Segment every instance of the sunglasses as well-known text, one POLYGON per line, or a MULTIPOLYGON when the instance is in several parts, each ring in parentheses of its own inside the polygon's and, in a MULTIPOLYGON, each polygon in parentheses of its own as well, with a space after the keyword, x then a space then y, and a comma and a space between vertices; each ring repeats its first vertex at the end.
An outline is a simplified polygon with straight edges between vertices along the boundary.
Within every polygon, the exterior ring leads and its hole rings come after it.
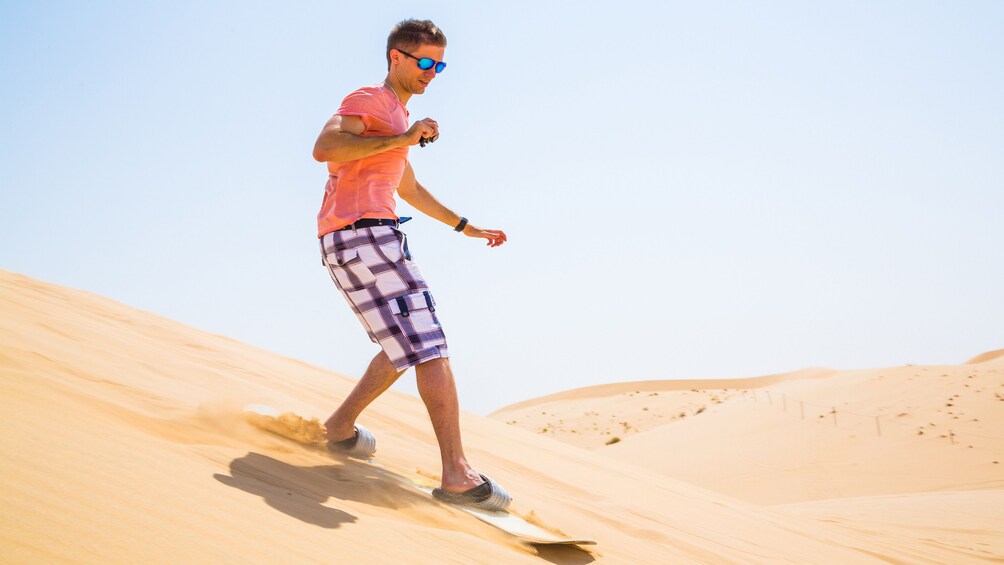
POLYGON ((419 58, 409 53, 399 49, 396 49, 401 53, 417 61, 418 68, 422 70, 427 70, 435 66, 435 72, 438 74, 442 72, 446 67, 446 63, 441 61, 438 62, 430 58, 419 58))

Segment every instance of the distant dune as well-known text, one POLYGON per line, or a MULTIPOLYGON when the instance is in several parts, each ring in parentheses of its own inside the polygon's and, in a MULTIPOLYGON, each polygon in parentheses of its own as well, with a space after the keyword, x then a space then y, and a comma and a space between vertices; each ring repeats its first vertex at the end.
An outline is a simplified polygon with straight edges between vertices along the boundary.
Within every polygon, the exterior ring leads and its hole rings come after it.
POLYGON ((984 353, 968 361, 966 364, 980 364, 1000 360, 1004 357, 1004 349, 1001 349, 984 353))
POLYGON ((857 371, 813 369, 766 377, 728 380, 629 382, 577 389, 521 402, 492 413, 496 420, 585 448, 728 495, 781 510, 845 525, 859 531, 872 527, 869 536, 917 552, 908 560, 938 554, 947 559, 955 547, 970 558, 1004 555, 1004 349, 981 355, 960 366, 909 366, 857 371))
MULTIPOLYGON (((1001 448, 976 434, 1000 435, 1000 361, 950 368, 906 368, 858 373, 813 372, 765 379, 719 391, 693 383, 686 389, 612 388, 601 394, 548 401, 547 413, 570 420, 588 401, 601 431, 627 420, 621 443, 606 446, 610 433, 582 430, 591 449, 563 442, 564 435, 504 423, 529 420, 518 414, 492 419, 464 413, 463 423, 469 458, 514 494, 513 511, 546 527, 598 541, 591 549, 528 547, 465 514, 375 474, 369 465, 336 459, 248 426, 239 410, 247 402, 265 403, 309 417, 324 417, 353 386, 352 379, 95 296, 0 270, 0 389, 3 423, 0 433, 0 563, 25 563, 963 563, 1001 557, 1000 474, 986 470, 1001 448), (894 466, 883 450, 917 457, 896 493, 926 485, 924 496, 880 496, 877 485, 890 483, 865 461, 847 459, 865 453, 880 459, 882 473, 894 466), (903 422, 874 439, 867 419, 852 421, 850 411, 903 422), (814 473, 818 487, 793 480, 796 496, 781 496, 783 479, 814 473), (836 427, 818 405, 838 405, 836 427), (856 492, 865 498, 803 502, 856 492), (806 420, 799 419, 795 398, 807 402, 806 420), (837 475, 859 478, 826 486, 837 475), (609 414, 604 406, 618 404, 619 415, 609 414), (767 507, 753 500, 789 503, 767 507), (875 508, 889 510, 889 524, 875 508), (642 425, 642 415, 661 413, 642 425)), ((376 402, 361 420, 379 436, 378 461, 400 473, 438 476, 438 451, 421 399, 391 392, 376 402)))

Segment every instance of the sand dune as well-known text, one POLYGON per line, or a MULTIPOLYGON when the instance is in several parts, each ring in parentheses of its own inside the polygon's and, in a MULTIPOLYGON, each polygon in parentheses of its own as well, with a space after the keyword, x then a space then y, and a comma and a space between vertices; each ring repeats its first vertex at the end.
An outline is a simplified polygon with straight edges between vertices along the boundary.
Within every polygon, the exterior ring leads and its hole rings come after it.
POLYGON ((948 489, 1004 488, 1004 357, 990 355, 986 361, 955 366, 899 367, 860 371, 831 371, 816 369, 765 378, 736 381, 686 381, 688 389, 668 380, 663 387, 655 383, 626 383, 603 388, 605 396, 587 394, 591 389, 571 391, 497 411, 492 417, 577 445, 601 449, 606 453, 718 491, 760 503, 774 503, 948 489))
POLYGON ((514 404, 498 410, 491 415, 494 419, 547 435, 573 445, 592 448, 619 442, 634 435, 686 417, 702 413, 710 406, 719 404, 751 389, 761 388, 790 379, 814 379, 832 375, 832 370, 816 368, 791 373, 744 379, 643 381, 609 384, 580 388, 514 404))
MULTIPOLYGON (((850 510, 822 508, 766 508, 671 478, 660 472, 486 418, 465 413, 463 423, 470 458, 514 493, 513 511, 546 526, 598 541, 592 549, 528 547, 452 508, 437 503, 377 474, 366 464, 334 459, 247 425, 238 408, 249 401, 265 403, 308 416, 325 416, 354 383, 351 379, 85 293, 0 271, 0 375, 3 424, 0 466, 0 561, 7 563, 301 563, 324 562, 371 563, 825 563, 916 562, 914 553, 826 519, 826 513, 853 516, 850 510)), ((362 420, 380 437, 379 461, 403 473, 438 475, 438 452, 420 399, 390 392, 373 405, 362 420)))
POLYGON ((859 371, 815 369, 753 379, 624 383, 569 391, 513 405, 493 413, 495 419, 654 470, 747 501, 763 504, 834 523, 911 552, 910 563, 924 555, 938 563, 1004 554, 1004 355, 998 351, 979 356, 960 366, 911 366, 859 371))
POLYGON ((1004 349, 1000 349, 984 353, 966 362, 966 364, 980 364, 1004 359, 1004 349))

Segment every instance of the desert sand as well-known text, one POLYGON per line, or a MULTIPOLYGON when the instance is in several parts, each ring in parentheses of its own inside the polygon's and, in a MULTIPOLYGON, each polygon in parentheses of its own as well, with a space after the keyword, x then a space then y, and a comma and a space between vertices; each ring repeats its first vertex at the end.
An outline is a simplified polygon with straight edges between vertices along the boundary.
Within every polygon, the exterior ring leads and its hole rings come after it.
POLYGON ((969 559, 1004 558, 1004 350, 987 352, 963 364, 948 366, 909 366, 850 371, 813 368, 786 374, 740 379, 629 382, 578 389, 517 403, 491 414, 499 421, 649 469, 686 482, 791 515, 833 523, 882 545, 899 547, 909 555, 905 562, 963 562, 969 559))
MULTIPOLYGON (((548 528, 598 541, 586 548, 530 546, 376 473, 365 463, 338 459, 250 426, 240 411, 246 403, 264 403, 308 417, 324 418, 352 386, 355 380, 86 293, 0 270, 0 373, 3 425, 0 435, 0 563, 973 563, 1002 559, 1004 538, 1000 440, 1001 355, 992 354, 970 365, 842 373, 818 371, 731 384, 727 390, 705 383, 614 385, 597 395, 574 391, 487 418, 465 413, 462 421, 469 458, 514 494, 512 511, 548 528), (576 413, 594 411, 598 429, 543 433, 518 411, 533 408, 571 430, 576 413), (874 421, 852 422, 850 411, 902 421, 874 438, 874 421), (838 407, 836 426, 815 406, 799 419, 793 400, 838 407), (618 442, 607 445, 619 420, 628 423, 618 442), (915 459, 910 467, 896 462, 896 451, 915 459), (849 456, 879 458, 875 463, 847 460, 849 456)), ((378 461, 399 473, 435 477, 439 472, 438 450, 421 399, 391 391, 379 399, 360 419, 379 437, 378 461)))

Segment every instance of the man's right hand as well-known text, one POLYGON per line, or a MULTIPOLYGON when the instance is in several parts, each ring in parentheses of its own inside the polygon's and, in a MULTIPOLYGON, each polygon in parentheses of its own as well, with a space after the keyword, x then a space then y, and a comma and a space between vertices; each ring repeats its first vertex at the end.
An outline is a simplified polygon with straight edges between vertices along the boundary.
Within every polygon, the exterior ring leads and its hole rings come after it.
POLYGON ((434 120, 430 118, 425 118, 414 123, 408 131, 404 134, 408 140, 408 145, 412 146, 418 144, 422 138, 430 139, 439 136, 438 123, 434 120))

